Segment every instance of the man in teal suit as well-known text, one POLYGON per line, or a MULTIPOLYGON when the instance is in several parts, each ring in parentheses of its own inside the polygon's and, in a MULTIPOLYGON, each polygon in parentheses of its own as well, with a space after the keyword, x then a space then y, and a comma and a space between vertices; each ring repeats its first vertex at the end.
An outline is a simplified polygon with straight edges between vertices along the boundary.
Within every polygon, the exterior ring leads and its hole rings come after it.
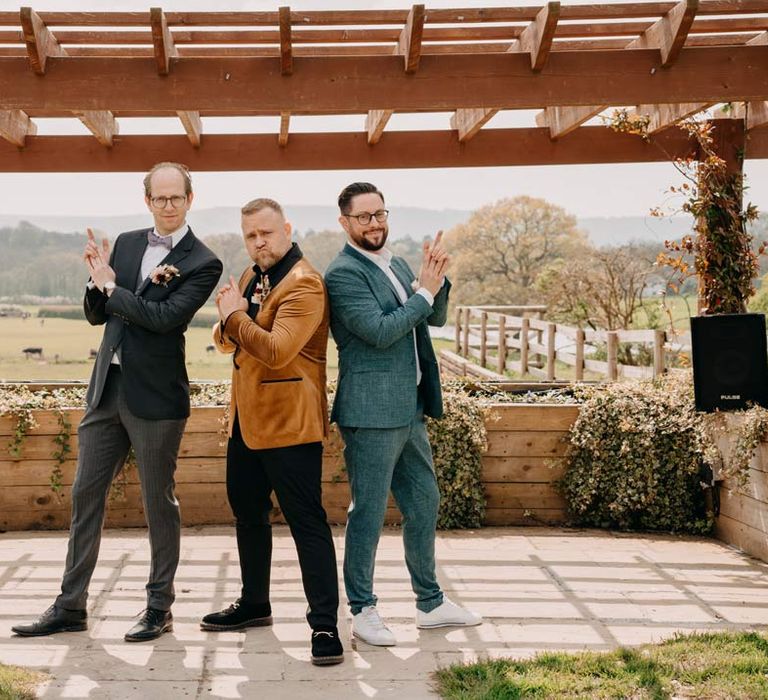
POLYGON ((481 618, 446 599, 435 576, 435 531, 440 500, 424 416, 439 418, 443 412, 439 372, 427 325, 445 325, 450 284, 444 277, 448 257, 438 235, 433 243, 424 243, 424 259, 417 279, 403 258, 394 257, 386 248, 388 211, 384 207, 384 196, 371 183, 353 183, 339 194, 340 221, 349 241, 329 267, 325 276, 330 301, 331 329, 339 351, 339 378, 331 419, 337 423, 345 443, 344 454, 352 496, 346 531, 344 569, 345 588, 353 617, 353 635, 372 645, 393 646, 396 640, 377 612, 373 584, 376 551, 384 519, 390 489, 402 514, 405 557, 416 599, 416 623, 419 628, 478 625, 481 618))

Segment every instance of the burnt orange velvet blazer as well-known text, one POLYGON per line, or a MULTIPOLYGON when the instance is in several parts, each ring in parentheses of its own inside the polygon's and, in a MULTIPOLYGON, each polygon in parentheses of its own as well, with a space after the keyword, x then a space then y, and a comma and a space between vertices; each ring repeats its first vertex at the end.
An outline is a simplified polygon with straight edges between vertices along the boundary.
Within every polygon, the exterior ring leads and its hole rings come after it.
MULTIPOLYGON (((303 257, 268 294, 253 321, 244 310, 235 312, 228 317, 223 332, 219 322, 214 328, 214 342, 221 352, 234 353, 229 428, 231 436, 234 416, 238 416, 244 442, 250 449, 265 449, 321 441, 327 436, 329 427, 326 388, 326 359, 329 319, 327 296, 322 277, 303 257)), ((244 292, 255 273, 249 267, 240 278, 239 289, 244 292)))

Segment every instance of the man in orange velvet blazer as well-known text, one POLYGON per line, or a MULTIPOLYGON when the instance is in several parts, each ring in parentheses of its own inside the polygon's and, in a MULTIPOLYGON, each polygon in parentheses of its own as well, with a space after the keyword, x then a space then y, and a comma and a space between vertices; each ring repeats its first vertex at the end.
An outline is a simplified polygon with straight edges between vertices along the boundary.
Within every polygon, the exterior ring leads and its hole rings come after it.
POLYGON ((205 630, 224 631, 269 625, 272 621, 269 591, 272 540, 270 522, 271 494, 274 490, 297 547, 305 594, 309 604, 307 619, 312 629, 312 662, 320 666, 342 662, 344 653, 337 632, 338 585, 334 545, 321 500, 322 440, 328 433, 326 385, 326 359, 329 317, 326 292, 321 275, 307 262, 297 244, 291 242, 291 227, 277 201, 259 198, 245 205, 241 211, 245 247, 255 264, 244 272, 238 284, 233 279, 216 294, 220 320, 214 330, 214 342, 221 352, 234 354, 227 465, 227 492, 234 513, 243 587, 241 597, 228 609, 205 616, 200 626, 205 630))

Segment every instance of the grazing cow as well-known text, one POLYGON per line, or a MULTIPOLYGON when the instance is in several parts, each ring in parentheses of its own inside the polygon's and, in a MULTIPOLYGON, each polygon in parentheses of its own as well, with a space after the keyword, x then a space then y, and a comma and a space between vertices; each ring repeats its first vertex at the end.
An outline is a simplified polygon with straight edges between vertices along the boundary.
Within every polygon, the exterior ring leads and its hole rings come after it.
POLYGON ((206 352, 209 353, 214 353, 215 351, 215 346, 211 344, 206 346, 206 352))
POLYGON ((98 354, 98 350, 96 349, 91 348, 89 351, 89 359, 94 359, 96 358, 98 354))
POLYGON ((39 359, 43 359, 43 347, 28 347, 23 349, 22 350, 26 359, 35 358, 39 359))

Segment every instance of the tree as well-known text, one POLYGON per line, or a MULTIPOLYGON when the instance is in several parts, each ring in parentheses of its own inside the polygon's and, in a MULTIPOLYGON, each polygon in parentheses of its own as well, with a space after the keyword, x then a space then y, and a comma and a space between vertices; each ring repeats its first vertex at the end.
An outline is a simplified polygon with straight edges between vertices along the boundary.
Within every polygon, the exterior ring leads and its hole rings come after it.
POLYGON ((548 318, 598 329, 614 330, 630 328, 637 312, 643 304, 643 296, 653 271, 653 250, 647 246, 630 245, 588 250, 577 258, 566 261, 560 260, 547 266, 538 277, 537 286, 548 306, 548 318))
POLYGON ((475 211, 467 222, 454 227, 446 236, 446 244, 453 257, 451 276, 454 283, 454 299, 459 303, 486 304, 523 304, 537 301, 541 296, 535 286, 538 275, 549 264, 575 255, 587 246, 586 236, 576 228, 576 219, 563 209, 544 200, 525 196, 504 199, 475 211))

